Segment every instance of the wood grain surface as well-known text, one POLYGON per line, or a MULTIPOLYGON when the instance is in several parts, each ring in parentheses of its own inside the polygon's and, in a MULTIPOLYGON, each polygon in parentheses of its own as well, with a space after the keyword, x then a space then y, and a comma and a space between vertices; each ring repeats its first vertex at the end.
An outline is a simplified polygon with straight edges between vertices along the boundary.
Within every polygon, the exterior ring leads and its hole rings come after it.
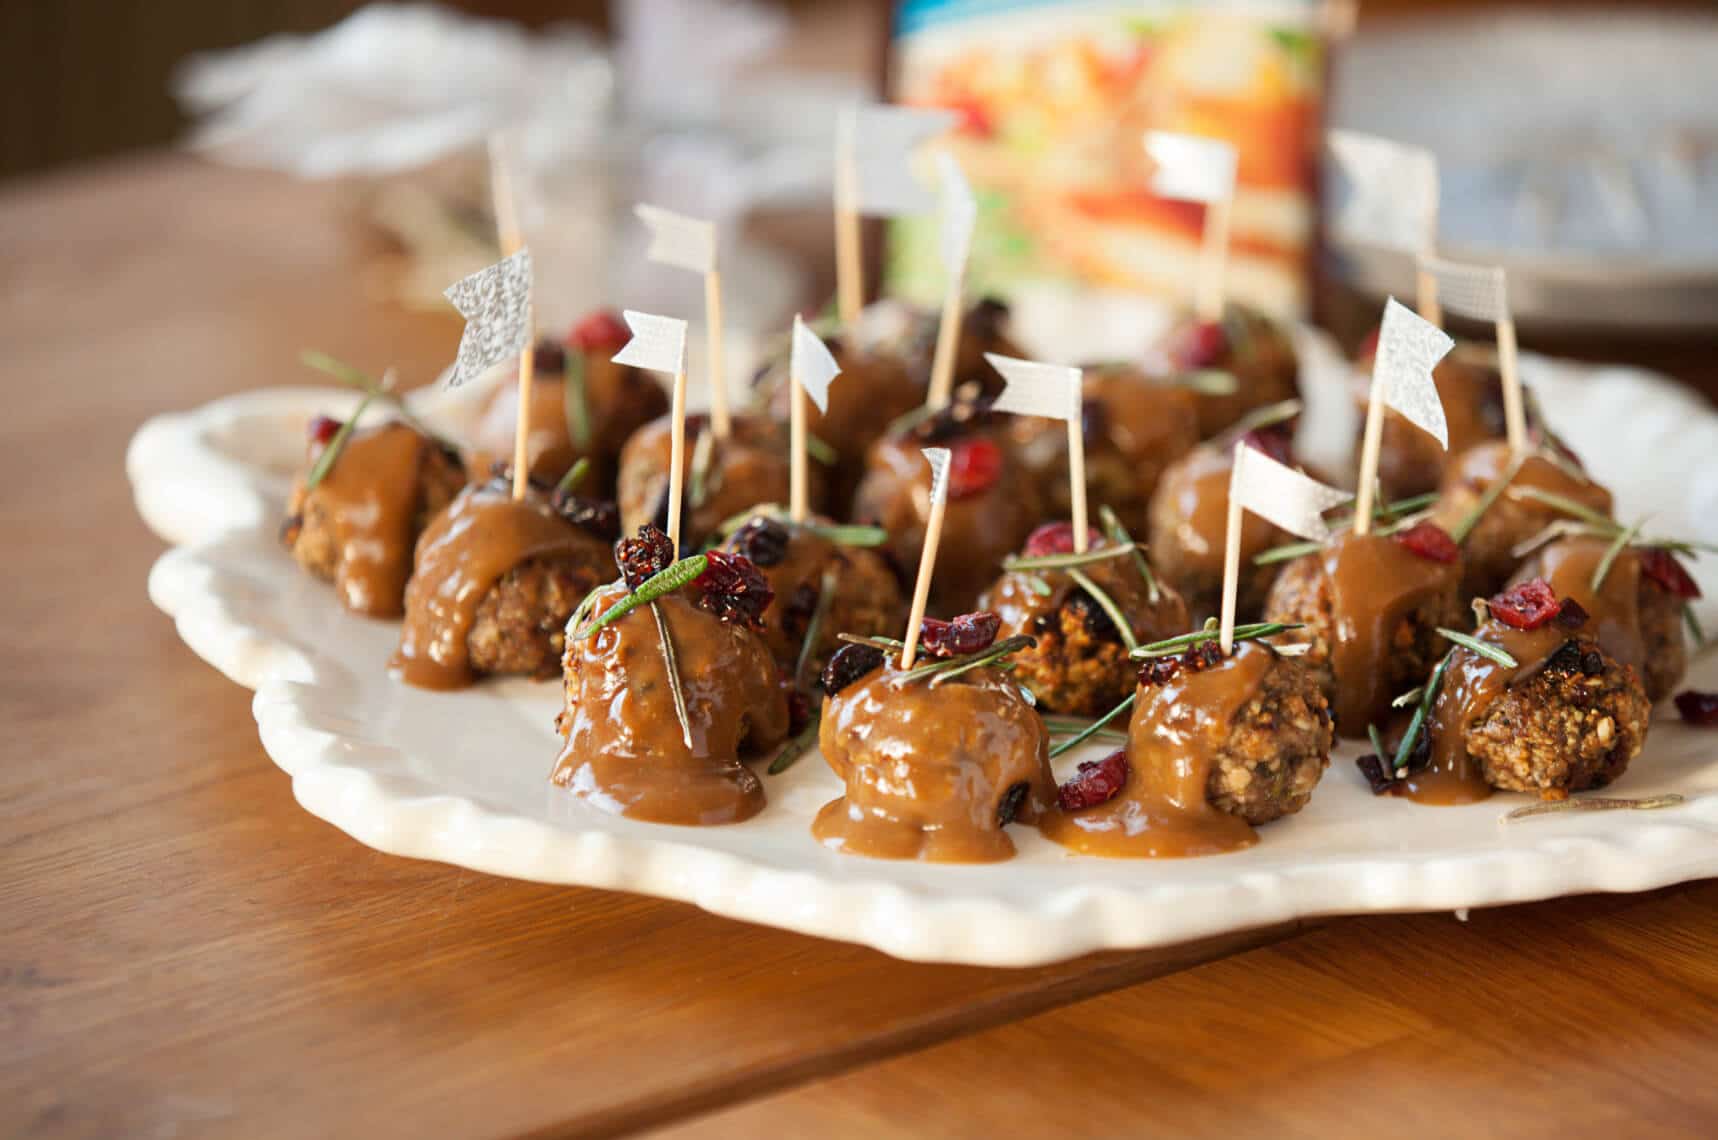
POLYGON ((408 380, 425 380, 450 356, 459 328, 447 317, 408 314, 374 300, 368 274, 376 252, 342 220, 334 191, 162 156, 0 188, 0 371, 7 407, 1 498, 12 587, 0 595, 0 997, 0 1136, 427 1136, 610 1135, 660 1126, 737 1133, 1142 1134, 1142 1104, 1171 1132, 1548 1134, 1624 1120, 1711 1134, 1717 888, 1692 886, 1635 898, 1574 900, 1474 917, 1351 920, 1019 972, 905 964, 866 950, 714 918, 683 904, 520 883, 378 855, 302 812, 258 744, 245 693, 196 660, 144 596, 144 574, 162 548, 135 518, 121 464, 126 440, 145 417, 251 387, 310 381, 294 361, 307 344, 356 361, 395 360, 408 380), (1065 1115, 1085 1096, 1091 1128, 1065 1115))

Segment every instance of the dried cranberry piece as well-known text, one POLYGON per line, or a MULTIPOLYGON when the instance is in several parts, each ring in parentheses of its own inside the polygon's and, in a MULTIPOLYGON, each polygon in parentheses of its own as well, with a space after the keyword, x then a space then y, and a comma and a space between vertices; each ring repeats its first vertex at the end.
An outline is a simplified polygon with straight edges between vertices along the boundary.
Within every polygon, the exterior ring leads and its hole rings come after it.
POLYGON ((569 522, 596 537, 606 540, 613 540, 619 533, 619 514, 617 505, 611 500, 581 497, 568 491, 552 492, 551 507, 569 522))
POLYGON ((1181 670, 1181 659, 1176 656, 1148 657, 1138 670, 1138 684, 1148 686, 1158 686, 1166 684, 1175 678, 1181 670))
MULTIPOLYGON (((1027 557, 1038 557, 1073 553, 1075 548, 1073 527, 1071 522, 1053 522, 1043 524, 1033 530, 1026 540, 1023 553, 1027 557)), ((1095 529, 1088 528, 1088 546, 1101 541, 1101 537, 1095 529)))
POLYGON ((951 500, 960 500, 981 494, 993 487, 1001 477, 1004 463, 1004 456, 1001 448, 994 440, 982 436, 951 443, 950 452, 948 495, 951 500))
POLYGON ((786 526, 771 518, 759 516, 746 523, 735 535, 731 544, 735 551, 744 555, 759 567, 768 567, 778 565, 784 560, 791 540, 791 534, 786 526))
POLYGON ((1535 578, 1517 585, 1491 598, 1487 604, 1491 616, 1506 625, 1519 630, 1531 630, 1539 628, 1557 616, 1561 607, 1555 592, 1544 578, 1535 578))
POLYGON ((1391 536, 1394 541, 1419 557, 1441 563, 1450 564, 1459 560, 1460 549, 1448 533, 1436 524, 1426 521, 1396 532, 1391 536))
POLYGON ((1125 750, 1118 750, 1100 760, 1081 762, 1074 776, 1058 788, 1058 803, 1063 811, 1075 811, 1099 805, 1114 798, 1123 790, 1129 775, 1129 765, 1125 750))
POLYGON ((559 378, 565 370, 566 354, 565 348, 552 340, 546 338, 537 341, 533 348, 533 368, 535 376, 559 378))
POLYGON ((1718 725, 1718 693, 1705 692, 1694 690, 1687 690, 1674 696, 1674 701, 1680 716, 1685 723, 1698 726, 1711 726, 1718 725))
POLYGON ((1566 598, 1562 602, 1558 612, 1554 620, 1559 627, 1569 629, 1578 629, 1585 625, 1590 618, 1589 612, 1573 598, 1566 598))
POLYGON ((1291 434, 1286 425, 1277 424, 1251 430, 1243 434, 1242 442, 1254 449, 1287 466, 1294 466, 1294 460, 1291 434))
POLYGON ((1382 795, 1396 787, 1401 782, 1393 776, 1393 770, 1386 769, 1384 762, 1377 754, 1366 754, 1357 758, 1356 763, 1374 795, 1382 795))
POLYGON ((775 595, 765 577, 750 560, 743 555, 711 550, 706 553, 707 567, 693 582, 701 592, 699 606, 724 621, 754 626, 775 595))
POLYGON ((1182 666, 1190 671, 1197 672, 1216 666, 1224 660, 1225 656, 1217 641, 1206 641, 1191 646, 1181 656, 1182 666))
POLYGON ((310 420, 307 425, 307 437, 309 441, 317 445, 327 445, 342 426, 342 422, 326 415, 317 415, 310 420))
POLYGON ((1670 552, 1661 547, 1638 547, 1636 551, 1642 573, 1673 596, 1685 600, 1697 599, 1702 596, 1699 586, 1678 559, 1670 552))
POLYGON ((1023 802, 1030 789, 1030 785, 1025 782, 1019 782, 1006 789, 998 804, 997 821, 999 827, 1008 825, 1015 819, 1023 802))
POLYGON ((568 345, 582 352, 619 350, 630 340, 630 331, 620 316, 610 310, 597 310, 587 315, 575 324, 567 336, 568 345))
POLYGON ((639 527, 636 538, 621 538, 615 545, 615 560, 629 589, 635 589, 646 580, 674 562, 674 551, 672 542, 668 535, 656 527, 647 524, 639 527))
POLYGON ((1166 349, 1171 365, 1180 370, 1194 370, 1214 367, 1228 348, 1226 332, 1221 322, 1205 321, 1190 321, 1177 328, 1170 336, 1166 349))
POLYGON ((994 642, 1000 628, 1000 616, 992 612, 981 611, 958 616, 948 621, 927 617, 921 624, 920 642, 927 655, 942 658, 975 653, 987 648, 994 642))
POLYGON ((823 670, 820 681, 826 694, 833 696, 866 675, 882 666, 884 659, 884 652, 872 646, 846 643, 833 654, 823 670))

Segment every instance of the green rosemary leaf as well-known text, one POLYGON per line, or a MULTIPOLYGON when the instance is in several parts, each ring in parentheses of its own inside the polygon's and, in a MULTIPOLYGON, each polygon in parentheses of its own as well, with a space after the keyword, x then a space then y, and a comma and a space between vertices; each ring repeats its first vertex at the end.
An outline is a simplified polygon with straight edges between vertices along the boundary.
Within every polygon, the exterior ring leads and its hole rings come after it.
POLYGON ((944 658, 933 658, 922 660, 903 675, 903 681, 908 683, 929 679, 945 671, 956 669, 964 671, 965 667, 975 662, 984 663, 1006 656, 1018 650, 1036 645, 1036 640, 1028 635, 1018 634, 999 641, 984 649, 973 653, 944 658))
POLYGON ((1613 535, 1620 527, 1615 520, 1572 499, 1532 486, 1523 486, 1509 490, 1510 497, 1519 500, 1525 499, 1534 501, 1596 526, 1604 528, 1613 535))
MULTIPOLYGON (((1140 647, 1129 655, 1137 659, 1172 655, 1193 645, 1220 639, 1220 632, 1213 618, 1204 629, 1140 647)), ((1237 642, 1267 638, 1283 632, 1303 628, 1301 623, 1264 622, 1239 625, 1233 629, 1233 640, 1237 642)))
POLYGON ((1635 798, 1609 797, 1573 797, 1559 801, 1544 801, 1517 808, 1507 813, 1503 818, 1505 822, 1545 815, 1571 812, 1621 810, 1655 810, 1677 806, 1686 801, 1682 794, 1669 793, 1655 796, 1635 798))
POLYGON ((1609 572, 1620 553, 1639 532, 1641 523, 1637 522, 1618 533, 1595 568, 1590 583, 1591 591, 1596 594, 1600 591, 1609 572))
POLYGON ((1222 449, 1231 448, 1234 441, 1251 432, 1280 423, 1299 415, 1302 409, 1302 401, 1292 398, 1257 408, 1243 416, 1221 433, 1217 438, 1223 444, 1222 449))
POLYGON ((1323 550, 1323 542, 1305 541, 1280 546, 1268 549, 1254 556, 1253 565, 1266 565, 1293 560, 1323 550))
POLYGON ((818 599, 807 627, 796 661, 793 682, 796 688, 804 686, 806 669, 821 634, 821 628, 833 599, 835 591, 835 572, 833 566, 825 569, 821 577, 818 599))
POLYGON ((1186 371, 1176 374, 1175 383, 1200 395, 1219 396, 1234 395, 1239 386, 1236 376, 1227 370, 1205 368, 1186 371))
POLYGON ((839 455, 836 449, 831 445, 817 436, 808 432, 806 436, 806 452, 810 458, 825 466, 835 466, 839 461, 839 455))
POLYGON ((805 529, 821 538, 839 545, 851 547, 875 547, 887 542, 888 534, 882 527, 854 524, 808 524, 805 529))
POLYGON ((1127 555, 1134 548, 1130 546, 1112 547, 1080 553, 1004 558, 1003 569, 1010 571, 1022 571, 1072 568, 1127 555))
POLYGON ((1117 705, 1073 737, 1051 748, 1048 756, 1055 758, 1069 751, 1103 730, 1105 726, 1132 707, 1136 701, 1138 688, 1117 705))
POLYGON ((1691 603, 1684 603, 1682 610, 1683 618, 1692 636, 1696 648, 1703 646, 1706 640, 1697 616, 1691 603))
POLYGON ((1034 593, 1041 597, 1050 597, 1053 593, 1053 588, 1042 578, 1035 575, 1026 575, 1026 581, 1034 593))
MULTIPOLYGON (((939 671, 930 681, 930 687, 934 688, 960 675, 985 666, 994 664, 1023 646, 1012 646, 1004 648, 993 646, 991 651, 959 665, 939 671)), ((1010 662, 1000 666, 1005 671, 1017 663, 1010 662)), ((1034 696, 1033 704, 1037 703, 1034 696)))
POLYGON ((596 620, 569 635, 575 640, 582 640, 641 605, 645 605, 688 584, 701 575, 707 567, 706 555, 698 554, 679 560, 653 575, 616 602, 596 620))
MULTIPOLYGON (((1084 732, 1091 727, 1093 721, 1082 717, 1055 715, 1046 715, 1042 718, 1053 735, 1071 735, 1084 732)), ((1125 738, 1126 732, 1115 729, 1104 728, 1097 730, 1096 735, 1118 738, 1125 738)))
POLYGON ((1393 759, 1393 771, 1398 777, 1405 774, 1412 754, 1417 745, 1427 718, 1439 692, 1453 654, 1453 650, 1444 655, 1434 670, 1426 685, 1422 687, 1418 704, 1393 759))
POLYGON ((1461 632, 1438 626, 1436 632, 1457 645, 1496 663, 1506 668, 1514 669, 1519 667, 1519 663, 1503 649, 1461 632))
POLYGON ((837 633, 838 640, 848 643, 862 645, 881 650, 887 653, 897 653, 904 648, 904 641, 885 637, 853 635, 845 632, 837 633))
POLYGON ((589 471, 591 463, 588 457, 582 456, 577 459, 560 480, 554 489, 554 494, 559 495, 569 493, 580 484, 589 471))
POLYGON ((315 488, 329 473, 355 430, 359 420, 376 397, 375 393, 367 393, 325 446, 306 476, 305 487, 307 492, 315 488))
POLYGON ((1107 504, 1099 508, 1100 520, 1107 536, 1113 542, 1131 549, 1136 566, 1147 587, 1148 601, 1153 605, 1158 604, 1161 596, 1159 586, 1149 564, 1118 515, 1107 504))
POLYGON ((1082 570, 1077 568, 1069 568, 1067 573, 1089 595, 1100 605, 1115 626, 1129 653, 1138 648, 1138 643, 1129 620, 1114 599, 1082 570))
POLYGON ((715 446, 715 433, 710 430, 699 431, 693 446, 688 479, 687 496, 690 506, 695 509, 705 502, 715 446))
POLYGON ((563 376, 563 405, 569 439, 580 452, 588 450, 591 443, 591 417, 588 400, 585 356, 581 350, 570 348, 564 353, 563 376))
POLYGON ((783 744, 765 771, 770 775, 778 775, 789 769, 816 742, 820 725, 820 713, 814 713, 806 727, 797 735, 783 744))
POLYGON ((300 353, 300 361, 306 366, 329 375, 342 382, 367 392, 375 392, 380 390, 376 380, 355 367, 317 350, 305 349, 300 353))
POLYGON ((674 709, 682 730, 683 742, 688 749, 693 747, 691 728, 675 650, 671 634, 659 606, 653 600, 648 606, 657 627, 674 709))
POLYGON ((1367 729, 1368 736, 1375 753, 1381 761, 1387 753, 1377 726, 1373 724, 1368 724, 1367 729))
POLYGON ((1525 459, 1525 454, 1514 457, 1504 472, 1482 495, 1469 511, 1450 532, 1452 539, 1459 545, 1464 543, 1480 520, 1517 475, 1525 459))

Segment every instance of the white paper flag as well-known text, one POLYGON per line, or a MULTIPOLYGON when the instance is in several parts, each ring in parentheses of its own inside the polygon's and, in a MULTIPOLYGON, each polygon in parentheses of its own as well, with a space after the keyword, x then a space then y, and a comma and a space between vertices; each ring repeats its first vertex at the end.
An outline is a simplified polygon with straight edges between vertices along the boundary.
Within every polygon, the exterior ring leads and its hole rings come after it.
POLYGON ((611 359, 616 363, 676 375, 685 371, 686 321, 627 310, 622 314, 632 334, 630 341, 611 359))
POLYGON ((532 265, 528 249, 522 249, 511 256, 457 282, 443 293, 466 320, 448 387, 459 387, 501 361, 519 356, 532 341, 532 265))
POLYGON ((1230 142, 1199 136, 1148 130, 1144 137, 1145 149, 1156 166, 1151 183, 1152 192, 1162 197, 1210 203, 1231 197, 1234 190, 1237 160, 1235 147, 1230 142))
POLYGON ((1381 326, 1373 369, 1373 384, 1384 384, 1384 399, 1389 406, 1438 440, 1447 451, 1449 445, 1446 418, 1432 374, 1433 367, 1453 348, 1454 339, 1390 297, 1387 302, 1381 326))
POLYGON ((1230 498, 1244 508, 1305 539, 1322 541, 1331 531, 1322 517, 1324 511, 1350 500, 1353 496, 1318 482, 1249 446, 1240 445, 1237 451, 1230 482, 1230 498))
POLYGON ((883 105, 848 107, 838 119, 837 145, 845 150, 841 161, 852 161, 857 200, 850 204, 855 212, 892 217, 927 213, 935 207, 935 199, 926 186, 913 175, 913 152, 922 141, 948 131, 956 121, 953 112, 883 105))
POLYGON ((935 504, 945 502, 947 497, 948 483, 948 471, 951 452, 946 448, 925 448, 920 451, 931 466, 932 476, 930 495, 930 503, 935 504))
POLYGON ((950 281, 957 281, 963 276, 976 220, 976 202, 958 162, 946 152, 937 152, 940 177, 940 250, 943 267, 950 281))
POLYGON ((1439 303, 1445 311, 1478 320, 1497 322, 1509 319, 1506 278, 1505 270, 1499 266, 1483 266, 1449 261, 1435 257, 1423 256, 1418 259, 1419 267, 1437 280, 1439 303))
POLYGON ((1082 413, 1082 370, 1074 367, 1047 364, 986 353, 985 357, 1005 380, 1005 388, 992 402, 993 410, 1072 421, 1082 413))
POLYGON ((1408 252, 1419 252, 1435 245, 1434 228, 1438 202, 1438 170, 1436 158, 1429 150, 1358 132, 1331 129, 1327 134, 1328 144, 1348 182, 1348 195, 1336 220, 1336 229, 1345 236, 1408 252))
POLYGON ((636 215, 644 221, 650 232, 650 243, 645 255, 649 260, 682 268, 702 274, 713 272, 716 267, 716 230, 713 222, 689 217, 648 204, 640 204, 634 207, 636 215))
POLYGON ((792 338, 791 361, 791 375, 800 384, 820 412, 826 412, 829 386, 841 369, 822 340, 804 324, 796 313, 792 338))

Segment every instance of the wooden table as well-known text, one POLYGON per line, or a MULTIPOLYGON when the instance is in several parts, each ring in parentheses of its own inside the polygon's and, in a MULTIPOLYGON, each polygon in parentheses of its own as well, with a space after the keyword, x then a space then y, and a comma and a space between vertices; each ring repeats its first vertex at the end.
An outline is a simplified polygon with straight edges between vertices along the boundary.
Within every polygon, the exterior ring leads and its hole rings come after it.
POLYGON ((3 499, 12 588, 5 593, 0 776, 0 1134, 31 1136, 480 1136, 613 1134, 655 1128, 691 1135, 1021 1134, 1711 1136, 1718 1125, 1718 883, 1482 913, 1342 920, 1017 972, 899 963, 872 951, 729 922, 679 904, 515 882, 378 855, 301 811, 258 744, 246 694, 196 659, 144 597, 144 573, 161 548, 136 519, 121 468, 125 441, 146 416, 249 387, 306 381, 295 356, 308 343, 356 360, 393 356, 408 379, 426 379, 451 353, 458 327, 365 300, 363 244, 338 222, 329 190, 160 156, 0 189, 0 357, 9 409, 3 499))

